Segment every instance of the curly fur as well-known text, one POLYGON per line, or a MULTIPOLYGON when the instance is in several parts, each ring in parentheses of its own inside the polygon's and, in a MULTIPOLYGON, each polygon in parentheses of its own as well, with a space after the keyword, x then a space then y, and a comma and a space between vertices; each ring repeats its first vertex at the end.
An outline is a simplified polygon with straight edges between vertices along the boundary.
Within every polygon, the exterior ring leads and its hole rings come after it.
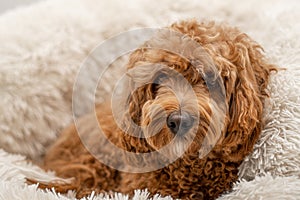
MULTIPOLYGON (((147 138, 138 138, 128 134, 121 130, 114 121, 110 107, 105 104, 96 106, 97 118, 102 125, 102 129, 106 135, 115 145, 130 152, 141 153, 157 151, 169 143, 174 142, 174 148, 167 152, 170 156, 181 154, 180 158, 161 169, 145 173, 133 173, 121 172, 110 168, 101 163, 86 150, 77 134, 75 124, 64 130, 60 138, 48 152, 46 156, 44 168, 56 171, 58 176, 65 177, 75 177, 74 183, 67 185, 56 183, 50 183, 41 184, 40 187, 54 187, 59 191, 64 192, 69 189, 76 189, 78 196, 84 196, 94 190, 98 192, 118 191, 124 193, 133 194, 133 190, 147 188, 152 193, 159 193, 163 195, 170 195, 175 198, 192 199, 214 199, 224 192, 230 190, 233 182, 237 180, 238 168, 243 160, 251 151, 260 134, 262 126, 262 113, 264 98, 268 95, 265 91, 271 71, 277 68, 273 65, 268 63, 263 54, 262 48, 245 34, 236 29, 223 24, 219 25, 212 22, 199 23, 193 20, 173 24, 169 29, 181 33, 197 42, 208 53, 217 69, 215 71, 205 65, 206 59, 201 60, 203 65, 199 65, 197 70, 193 65, 194 52, 188 52, 185 58, 168 51, 164 51, 161 47, 189 49, 189 45, 182 46, 184 37, 177 37, 173 35, 159 35, 154 37, 130 55, 128 66, 128 74, 134 83, 142 82, 146 79, 160 79, 165 72, 152 63, 162 63, 183 76, 190 84, 196 95, 196 101, 191 98, 184 87, 171 80, 158 80, 174 86, 179 92, 179 99, 169 88, 163 85, 148 84, 138 87, 128 99, 129 111, 123 115, 129 117, 137 124, 145 128, 138 130, 138 134, 143 134, 147 138), (197 126, 193 127, 184 138, 175 138, 164 122, 167 114, 182 108, 194 116, 199 116, 197 126), (220 106, 217 100, 211 101, 210 95, 202 75, 215 76, 220 75, 223 81, 225 90, 225 107, 220 106), (202 149, 201 144, 208 134, 210 139, 207 145, 214 145, 213 149, 203 157, 198 157, 202 149), (217 117, 225 113, 225 123, 221 130, 221 134, 217 139, 213 136, 220 128, 220 120, 212 120, 214 111, 217 111, 217 117), (190 139, 185 137, 194 137, 190 145, 185 142, 190 139), (153 137, 150 133, 160 131, 153 137)), ((80 123, 84 125, 83 136, 91 143, 95 143, 102 152, 109 152, 109 155, 114 155, 97 138, 97 127, 90 126, 89 121, 93 114, 81 118, 80 123)), ((133 128, 128 125, 125 120, 126 129, 133 132, 133 128)), ((137 160, 128 160, 128 162, 140 162, 137 160)), ((110 162, 118 162, 116 159, 110 162)))

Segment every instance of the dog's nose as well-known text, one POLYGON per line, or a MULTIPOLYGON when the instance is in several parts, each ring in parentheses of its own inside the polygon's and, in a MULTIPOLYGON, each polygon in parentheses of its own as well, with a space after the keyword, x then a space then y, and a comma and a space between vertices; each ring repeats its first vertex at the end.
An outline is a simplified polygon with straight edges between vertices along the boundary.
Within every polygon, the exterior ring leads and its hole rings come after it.
POLYGON ((187 132, 193 125, 193 119, 188 113, 184 111, 180 112, 174 111, 167 117, 167 125, 171 132, 175 134, 183 134, 187 132))

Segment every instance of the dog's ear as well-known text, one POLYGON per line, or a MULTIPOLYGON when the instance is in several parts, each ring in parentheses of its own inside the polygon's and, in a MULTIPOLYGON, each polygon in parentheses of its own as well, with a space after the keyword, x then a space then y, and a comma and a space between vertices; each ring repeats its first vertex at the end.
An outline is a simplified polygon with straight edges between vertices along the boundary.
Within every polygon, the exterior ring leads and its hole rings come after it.
MULTIPOLYGON (((265 90, 268 82, 270 72, 277 68, 273 65, 267 63, 263 55, 263 50, 258 44, 254 42, 245 34, 241 34, 234 40, 230 50, 232 53, 228 59, 227 68, 227 75, 223 77, 227 93, 228 109, 230 121, 227 127, 227 131, 222 142, 222 154, 232 161, 240 161, 251 151, 261 132, 263 107, 264 99, 267 95, 265 90)), ((226 71, 226 67, 223 66, 223 73, 226 71)))
POLYGON ((141 124, 141 118, 143 105, 144 105, 146 101, 153 98, 152 96, 153 94, 151 91, 151 84, 146 84, 132 91, 127 98, 126 109, 124 114, 124 118, 122 119, 123 127, 122 147, 126 150, 132 152, 137 152, 144 153, 149 151, 150 149, 143 135, 141 124))
POLYGON ((128 106, 129 111, 131 118, 136 124, 140 126, 140 119, 142 115, 142 109, 145 103, 150 100, 154 99, 155 93, 154 89, 155 87, 155 83, 154 78, 157 72, 161 71, 163 65, 157 64, 153 64, 145 62, 140 62, 138 63, 131 63, 130 67, 127 72, 127 76, 129 77, 129 87, 128 106))
POLYGON ((140 87, 133 91, 131 95, 128 99, 128 106, 129 106, 128 110, 131 118, 136 125, 141 126, 140 121, 142 114, 142 108, 146 101, 153 99, 152 84, 147 84, 145 85, 140 87))
POLYGON ((126 107, 124 117, 122 121, 124 124, 124 128, 125 132, 122 141, 122 145, 127 151, 144 153, 153 150, 147 143, 144 137, 141 125, 142 110, 145 103, 150 100, 153 100, 154 96, 154 86, 152 80, 158 70, 161 66, 155 64, 151 64, 142 61, 140 49, 133 52, 127 65, 128 71, 127 69, 128 85, 124 91, 126 91, 124 95, 126 99, 126 107))

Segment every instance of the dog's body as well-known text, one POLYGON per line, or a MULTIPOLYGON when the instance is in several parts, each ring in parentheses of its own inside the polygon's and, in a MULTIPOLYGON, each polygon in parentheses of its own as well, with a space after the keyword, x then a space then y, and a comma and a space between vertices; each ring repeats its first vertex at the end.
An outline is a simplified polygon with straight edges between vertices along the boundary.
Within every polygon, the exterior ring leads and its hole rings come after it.
MULTIPOLYGON (((119 161, 110 150, 105 148, 105 144, 101 139, 97 140, 98 128, 89 123, 93 114, 88 115, 79 121, 84 128, 79 139, 75 125, 66 129, 56 143, 48 152, 45 159, 45 168, 55 170, 58 176, 77 178, 71 185, 54 185, 58 190, 63 191, 74 188, 78 191, 78 196, 83 196, 94 190, 98 192, 115 191, 132 194, 134 189, 147 189, 152 193, 159 193, 163 195, 170 195, 175 198, 204 199, 214 199, 224 192, 230 190, 233 182, 237 180, 238 168, 244 158, 252 149, 260 134, 262 123, 262 112, 264 99, 267 95, 265 91, 270 73, 276 67, 266 62, 260 46, 238 30, 224 25, 216 25, 212 23, 198 23, 194 21, 186 21, 171 25, 170 30, 183 34, 184 38, 175 34, 161 34, 146 42, 144 46, 132 53, 128 65, 128 73, 134 83, 151 81, 156 83, 148 83, 140 86, 132 92, 128 99, 129 111, 123 115, 129 117, 136 124, 143 127, 139 132, 146 138, 134 137, 119 127, 115 121, 110 108, 107 104, 98 105, 96 109, 97 118, 105 135, 118 147, 127 151, 135 153, 146 153, 160 150, 166 145, 171 143, 175 146, 163 153, 168 156, 181 155, 178 159, 162 168, 147 172, 139 173, 120 172, 103 164, 90 154, 81 142, 82 137, 88 143, 97 147, 102 154, 109 153, 112 159, 112 164, 119 161), (193 49, 189 53, 190 43, 184 41, 187 36, 197 42, 210 57, 216 69, 207 67, 207 61, 201 56, 197 58, 193 49), (187 81, 195 94, 189 94, 186 87, 176 83, 172 78, 166 78, 168 71, 154 64, 162 64, 179 74, 187 81), (214 94, 208 86, 212 84, 203 77, 212 77, 216 84, 217 76, 221 78, 224 90, 224 100, 220 97, 212 98, 214 94), (180 118, 180 125, 185 119, 188 124, 179 138, 174 136, 180 134, 174 125, 175 117, 180 118), (213 148, 201 157, 199 155, 203 148, 213 148), (177 54, 181 48, 185 49, 184 58, 177 54), (176 89, 177 95, 169 88, 170 84, 176 89), (200 58, 200 63, 193 61, 200 58), (168 51, 174 49, 175 53, 168 51)), ((125 123, 126 130, 131 131, 133 125, 125 123)), ((219 85, 211 85, 213 89, 219 85)), ((135 162, 133 159, 126 162, 135 162)))

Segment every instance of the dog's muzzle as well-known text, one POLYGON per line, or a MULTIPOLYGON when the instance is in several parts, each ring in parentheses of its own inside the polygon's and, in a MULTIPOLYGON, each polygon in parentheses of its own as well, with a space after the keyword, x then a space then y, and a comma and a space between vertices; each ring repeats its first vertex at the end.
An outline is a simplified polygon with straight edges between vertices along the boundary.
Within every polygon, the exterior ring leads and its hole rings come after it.
POLYGON ((175 134, 182 135, 186 133, 190 130, 193 125, 194 121, 193 117, 188 113, 184 111, 178 112, 179 111, 175 111, 171 113, 170 113, 168 117, 167 118, 167 125, 168 127, 174 135, 175 134))

